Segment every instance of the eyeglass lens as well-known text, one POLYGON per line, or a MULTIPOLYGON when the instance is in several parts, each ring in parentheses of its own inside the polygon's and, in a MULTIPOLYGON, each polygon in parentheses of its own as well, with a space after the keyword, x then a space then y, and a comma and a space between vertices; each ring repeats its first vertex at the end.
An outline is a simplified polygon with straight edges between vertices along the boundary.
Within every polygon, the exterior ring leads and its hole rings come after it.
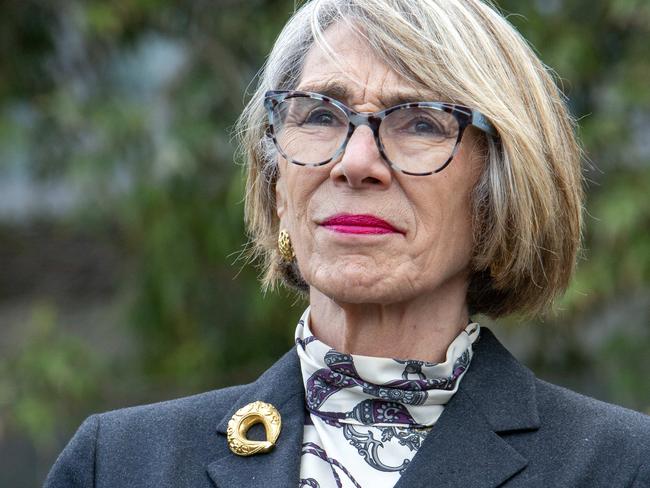
MULTIPOLYGON (((404 107, 389 113, 382 121, 379 131, 379 137, 386 156, 391 162, 405 172, 422 173, 434 171, 443 166, 452 155, 458 138, 459 124, 454 116, 442 110, 428 107, 404 107)), ((312 165, 326 162, 332 158, 345 142, 349 126, 349 120, 347 114, 337 106, 327 101, 305 97, 292 97, 284 100, 275 106, 273 114, 274 131, 277 144, 286 157, 297 163, 312 165)))

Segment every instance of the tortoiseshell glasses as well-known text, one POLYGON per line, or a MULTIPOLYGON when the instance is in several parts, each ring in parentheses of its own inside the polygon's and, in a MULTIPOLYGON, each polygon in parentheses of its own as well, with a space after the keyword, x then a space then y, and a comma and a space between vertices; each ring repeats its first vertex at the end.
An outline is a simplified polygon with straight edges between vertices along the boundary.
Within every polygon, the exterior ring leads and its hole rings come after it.
POLYGON ((426 102, 404 103, 375 113, 358 113, 336 99, 316 93, 297 91, 267 91, 263 102, 268 112, 269 126, 267 133, 282 156, 292 163, 304 166, 320 166, 340 158, 357 126, 367 125, 372 131, 380 154, 391 167, 408 175, 424 176, 442 171, 452 160, 458 149, 464 130, 471 125, 496 138, 497 132, 493 125, 478 111, 465 106, 440 102, 426 102))

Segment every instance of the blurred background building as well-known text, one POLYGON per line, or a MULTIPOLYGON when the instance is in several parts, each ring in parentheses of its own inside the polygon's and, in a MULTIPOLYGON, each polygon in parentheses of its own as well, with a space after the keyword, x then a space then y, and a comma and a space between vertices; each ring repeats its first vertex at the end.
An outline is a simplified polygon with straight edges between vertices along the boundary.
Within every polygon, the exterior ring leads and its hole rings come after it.
MULTIPOLYGON (((0 486, 38 487, 56 456, 84 417, 94 412, 184 395, 251 380, 291 346, 294 326, 305 304, 287 293, 261 295, 254 268, 240 258, 246 242, 242 218, 242 174, 233 152, 232 126, 251 90, 249 86, 295 3, 287 0, 20 0, 0 3, 0 486)), ((534 321, 514 317, 495 324, 482 317, 537 375, 607 401, 650 413, 650 32, 650 3, 646 0, 500 0, 499 5, 556 74, 579 125, 589 163, 584 175, 588 191, 584 252, 572 287, 547 319, 534 321)))

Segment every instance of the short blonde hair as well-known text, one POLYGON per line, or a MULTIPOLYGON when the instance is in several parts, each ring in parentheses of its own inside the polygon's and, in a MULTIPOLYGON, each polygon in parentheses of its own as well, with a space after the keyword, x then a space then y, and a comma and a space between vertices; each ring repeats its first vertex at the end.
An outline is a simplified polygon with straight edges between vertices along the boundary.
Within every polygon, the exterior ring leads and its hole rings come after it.
POLYGON ((478 0, 313 0, 300 7, 282 30, 261 73, 256 91, 237 122, 240 145, 247 167, 245 213, 253 254, 262 259, 264 287, 274 286, 280 279, 298 289, 306 287, 295 266, 283 267, 277 251, 278 220, 275 203, 275 183, 277 175, 277 154, 265 135, 267 124, 262 101, 265 91, 273 89, 294 89, 299 81, 305 56, 314 43, 335 55, 324 40, 324 30, 338 22, 345 22, 367 41, 372 50, 406 80, 424 87, 433 87, 454 102, 477 108, 490 119, 499 132, 499 138, 486 138, 485 151, 486 165, 472 195, 474 249, 471 264, 472 270, 467 299, 471 312, 497 317, 516 312, 532 314, 543 312, 566 287, 571 277, 580 243, 582 199, 581 150, 575 135, 575 126, 552 76, 522 37, 491 4, 478 0))

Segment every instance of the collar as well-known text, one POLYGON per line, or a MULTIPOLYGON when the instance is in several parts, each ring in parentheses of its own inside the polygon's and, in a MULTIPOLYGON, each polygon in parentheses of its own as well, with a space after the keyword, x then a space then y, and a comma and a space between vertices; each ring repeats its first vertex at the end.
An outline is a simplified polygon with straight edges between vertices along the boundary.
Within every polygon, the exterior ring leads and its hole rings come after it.
MULTIPOLYGON (((435 478, 437 486, 471 486, 483 488, 494 488, 523 469, 528 461, 501 436, 517 431, 538 429, 540 424, 535 395, 535 376, 508 352, 486 327, 482 327, 480 337, 474 346, 474 357, 456 395, 452 398, 396 487, 427 487, 435 478)), ((242 394, 216 428, 219 455, 207 467, 208 474, 218 488, 298 486, 305 408, 305 399, 298 356, 295 347, 255 382, 244 387, 242 394), (225 433, 229 419, 241 407, 258 399, 273 404, 281 412, 283 427, 275 449, 269 454, 246 457, 237 456, 228 449, 225 433)))

